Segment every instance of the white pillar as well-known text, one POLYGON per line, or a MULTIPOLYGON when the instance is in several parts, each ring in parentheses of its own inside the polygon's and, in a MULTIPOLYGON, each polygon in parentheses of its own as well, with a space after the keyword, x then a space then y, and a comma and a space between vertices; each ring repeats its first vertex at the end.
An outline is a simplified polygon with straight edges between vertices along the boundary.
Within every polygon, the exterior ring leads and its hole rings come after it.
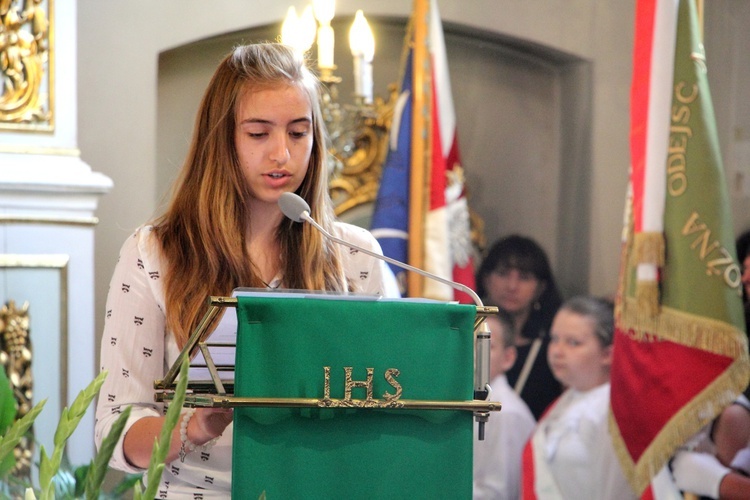
MULTIPOLYGON (((54 434, 62 408, 70 405, 79 392, 91 382, 99 369, 95 366, 94 295, 94 228, 97 223, 95 213, 99 198, 113 187, 111 179, 94 171, 80 159, 77 142, 77 93, 76 0, 47 0, 38 5, 50 22, 47 58, 42 65, 42 84, 37 88, 41 114, 50 113, 47 118, 13 122, 7 110, 0 109, 0 301, 14 300, 18 306, 29 300, 30 335, 32 344, 33 400, 35 404, 47 397, 47 404, 34 425, 36 440, 51 454, 54 434)), ((68 457, 74 466, 87 464, 94 455, 93 432, 93 407, 89 409, 68 444, 68 457)), ((14 90, 6 77, 0 88, 3 98, 14 90)), ((20 30, 33 35, 32 22, 21 25, 20 30)), ((20 9, 23 2, 15 2, 10 9, 20 9)), ((24 72, 20 78, 29 78, 29 72, 24 72)))

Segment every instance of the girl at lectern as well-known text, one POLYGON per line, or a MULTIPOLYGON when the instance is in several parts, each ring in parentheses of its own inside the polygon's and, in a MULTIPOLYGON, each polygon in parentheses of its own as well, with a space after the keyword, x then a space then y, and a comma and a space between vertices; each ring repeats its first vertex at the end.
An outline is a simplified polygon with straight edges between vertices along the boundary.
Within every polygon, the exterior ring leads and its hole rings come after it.
MULTIPOLYGON (((207 296, 228 295, 238 286, 384 294, 385 287, 383 262, 326 240, 314 227, 285 218, 277 204, 281 193, 295 192, 312 207, 310 216, 335 236, 380 253, 380 246, 367 230, 335 221, 328 193, 327 150, 319 100, 319 83, 301 56, 282 44, 265 43, 237 47, 219 64, 201 102, 189 151, 166 211, 149 224, 137 228, 124 244, 110 284, 101 352, 102 369, 110 371, 100 393, 96 414, 96 442, 98 447, 121 410, 130 404, 133 409, 110 465, 131 473, 143 472, 150 460, 153 444, 163 424, 164 404, 154 402, 153 381, 162 379, 206 311, 207 296)), ((232 409, 200 408, 185 410, 175 431, 159 491, 159 498, 229 497, 231 487, 232 409)))

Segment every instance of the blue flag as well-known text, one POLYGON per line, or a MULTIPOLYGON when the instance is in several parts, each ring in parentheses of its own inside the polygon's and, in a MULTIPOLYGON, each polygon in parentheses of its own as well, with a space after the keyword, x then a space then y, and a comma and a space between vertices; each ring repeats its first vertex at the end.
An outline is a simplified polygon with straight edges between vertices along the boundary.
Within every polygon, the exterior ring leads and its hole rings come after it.
MULTIPOLYGON (((412 73, 412 53, 410 49, 406 59, 400 95, 394 110, 394 114, 389 141, 389 148, 382 173, 381 181, 376 201, 370 230, 378 240, 386 256, 404 262, 408 261, 409 188, 411 153, 412 108, 411 103, 412 73)), ((405 283, 405 279, 399 275, 406 272, 402 269, 389 264, 401 283, 405 283)))

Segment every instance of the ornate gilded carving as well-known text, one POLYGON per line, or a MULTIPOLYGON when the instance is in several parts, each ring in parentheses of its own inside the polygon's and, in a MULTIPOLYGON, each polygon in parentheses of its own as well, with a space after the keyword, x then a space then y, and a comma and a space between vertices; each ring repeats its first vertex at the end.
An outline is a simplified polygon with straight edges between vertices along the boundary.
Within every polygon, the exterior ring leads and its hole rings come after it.
MULTIPOLYGON (((28 413, 33 406, 32 398, 33 380, 31 365, 32 356, 31 341, 29 331, 29 317, 28 313, 29 303, 25 302, 20 309, 16 308, 15 301, 9 301, 0 310, 0 361, 7 374, 17 401, 18 406, 16 419, 20 419, 28 413)), ((14 450, 16 461, 12 474, 19 477, 26 477, 30 473, 32 461, 34 441, 33 431, 29 431, 21 440, 14 450)))
POLYGON ((361 104, 348 112, 350 122, 344 124, 341 111, 335 108, 333 113, 329 113, 326 120, 331 136, 332 145, 331 152, 335 159, 329 184, 329 189, 334 202, 336 215, 341 216, 346 212, 365 204, 374 202, 376 198, 383 164, 388 151, 388 135, 393 115, 394 106, 398 95, 396 87, 392 85, 388 102, 378 97, 372 105, 361 104))
POLYGON ((52 115, 50 102, 51 92, 49 60, 50 56, 50 26, 47 9, 51 7, 53 0, 0 0, 0 69, 2 73, 0 84, 0 128, 13 129, 47 130, 51 128, 52 115))
MULTIPOLYGON (((336 215, 345 220, 363 225, 372 213, 360 213, 355 209, 375 203, 389 144, 389 135, 399 91, 394 83, 390 87, 388 101, 376 96, 374 103, 369 105, 362 103, 352 106, 343 106, 336 102, 336 81, 327 82, 329 93, 323 95, 324 117, 331 141, 331 157, 329 191, 335 207, 336 215)), ((470 234, 470 242, 461 241, 455 236, 455 244, 463 243, 461 253, 472 252, 475 259, 482 254, 486 246, 486 238, 484 232, 484 221, 478 213, 468 206, 470 234)), ((454 195, 461 194, 465 185, 464 170, 458 165, 451 171, 448 183, 454 195)))

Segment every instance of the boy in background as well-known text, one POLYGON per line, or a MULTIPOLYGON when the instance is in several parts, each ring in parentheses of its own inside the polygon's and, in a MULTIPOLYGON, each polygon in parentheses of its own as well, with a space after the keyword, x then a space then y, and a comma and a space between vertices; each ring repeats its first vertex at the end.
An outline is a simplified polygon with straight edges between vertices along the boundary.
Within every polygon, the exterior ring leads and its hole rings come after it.
POLYGON ((536 422, 528 406, 513 390, 508 383, 505 373, 516 361, 516 349, 514 343, 515 334, 512 320, 508 314, 501 310, 498 315, 487 316, 486 320, 491 332, 490 377, 491 392, 489 400, 502 402, 502 411, 492 413, 485 427, 485 439, 481 441, 474 439, 473 499, 514 500, 519 498, 520 488, 522 455, 524 446, 534 429, 536 422))

